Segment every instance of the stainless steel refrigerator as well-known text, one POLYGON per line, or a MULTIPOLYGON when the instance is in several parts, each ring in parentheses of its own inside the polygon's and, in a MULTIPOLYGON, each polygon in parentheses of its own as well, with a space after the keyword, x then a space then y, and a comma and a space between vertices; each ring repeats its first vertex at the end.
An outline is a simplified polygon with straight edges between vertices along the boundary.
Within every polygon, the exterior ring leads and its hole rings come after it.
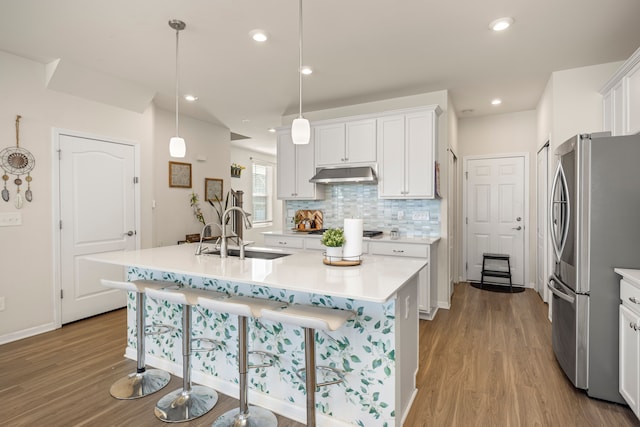
POLYGON ((554 271, 547 286, 552 293, 552 345, 557 360, 567 376, 577 388, 586 389, 588 396, 614 402, 625 403, 618 391, 618 340, 619 276, 614 273, 614 267, 640 268, 640 135, 611 137, 608 133, 577 135, 559 146, 556 151, 557 166, 552 185, 550 207, 550 230, 555 262, 554 271))

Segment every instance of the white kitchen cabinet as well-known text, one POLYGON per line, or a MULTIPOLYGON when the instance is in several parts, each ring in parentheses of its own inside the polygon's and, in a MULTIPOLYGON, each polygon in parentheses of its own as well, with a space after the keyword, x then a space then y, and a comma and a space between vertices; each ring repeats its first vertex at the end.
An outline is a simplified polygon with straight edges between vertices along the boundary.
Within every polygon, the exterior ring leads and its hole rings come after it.
POLYGON ((608 81, 600 91, 603 97, 603 130, 611 132, 613 136, 635 134, 640 133, 640 49, 638 49, 616 72, 608 81))
POLYGON ((435 258, 438 251, 431 251, 431 245, 400 242, 378 241, 371 241, 369 244, 369 253, 376 255, 398 256, 405 257, 426 258, 426 266, 418 272, 418 300, 419 314, 421 319, 432 320, 437 310, 437 273, 436 268, 437 262, 435 258))
POLYGON ((278 131, 277 142, 277 195, 278 199, 292 200, 315 200, 324 198, 324 192, 322 188, 317 188, 317 185, 308 181, 315 173, 315 161, 314 142, 312 138, 309 144, 299 145, 293 144, 290 131, 278 131))
POLYGON ((623 277, 620 283, 619 330, 619 391, 634 413, 640 420, 640 270, 616 269, 614 271, 623 277))
POLYGON ((619 344, 620 348, 619 361, 619 387, 620 393, 637 416, 640 416, 639 398, 640 396, 640 372, 639 368, 640 364, 640 314, 635 313, 624 305, 620 305, 619 320, 619 344))
POLYGON ((379 170, 378 189, 380 198, 394 199, 435 198, 435 169, 437 138, 437 118, 441 111, 439 107, 435 106, 431 108, 397 114, 379 118, 377 123, 379 170))
POLYGON ((369 119, 349 120, 322 124, 322 122, 314 123, 313 127, 316 146, 316 166, 341 166, 355 164, 369 164, 375 162, 377 153, 376 146, 376 121, 373 117, 369 119))

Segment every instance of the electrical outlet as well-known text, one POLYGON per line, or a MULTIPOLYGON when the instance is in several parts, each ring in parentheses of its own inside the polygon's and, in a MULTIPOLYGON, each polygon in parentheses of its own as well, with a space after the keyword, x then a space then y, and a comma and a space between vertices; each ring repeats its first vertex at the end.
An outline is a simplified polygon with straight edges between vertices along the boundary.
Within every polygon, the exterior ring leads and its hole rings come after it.
POLYGON ((404 217, 404 212, 402 211, 398 211, 397 214, 397 218, 398 220, 402 220, 404 217))
POLYGON ((0 213, 0 226, 17 226, 22 225, 22 218, 21 213, 17 212, 7 212, 3 213, 0 213))
POLYGON ((4 311, 5 309, 5 297, 0 297, 0 311, 4 311))
POLYGON ((290 217, 294 217, 295 213, 295 210, 293 209, 288 209, 287 212, 287 216, 290 217))
POLYGON ((429 220, 430 218, 430 216, 429 211, 417 211, 412 214, 412 218, 414 221, 417 220, 429 220))

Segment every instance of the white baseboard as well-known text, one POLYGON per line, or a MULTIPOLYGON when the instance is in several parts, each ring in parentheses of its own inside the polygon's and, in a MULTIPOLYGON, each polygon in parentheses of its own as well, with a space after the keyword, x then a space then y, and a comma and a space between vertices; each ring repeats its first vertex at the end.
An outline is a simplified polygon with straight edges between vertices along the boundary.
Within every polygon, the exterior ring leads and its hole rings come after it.
POLYGON ((30 337, 37 335, 57 329, 55 323, 49 323, 43 325, 10 333, 5 335, 0 336, 0 345, 30 337))

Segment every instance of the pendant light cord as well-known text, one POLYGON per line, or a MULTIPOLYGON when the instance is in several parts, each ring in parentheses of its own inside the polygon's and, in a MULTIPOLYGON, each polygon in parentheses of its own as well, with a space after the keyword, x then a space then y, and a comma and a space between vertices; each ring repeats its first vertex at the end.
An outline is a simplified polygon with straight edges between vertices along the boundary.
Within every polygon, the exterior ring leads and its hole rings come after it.
POLYGON ((179 41, 179 35, 180 29, 176 27, 176 53, 175 76, 175 99, 176 121, 176 137, 180 136, 179 135, 179 104, 178 100, 179 96, 179 41))
POLYGON ((303 47, 302 34, 303 30, 302 17, 303 16, 302 9, 302 0, 299 0, 299 71, 298 69, 299 75, 299 118, 302 118, 302 71, 303 57, 302 59, 303 51, 303 47))

